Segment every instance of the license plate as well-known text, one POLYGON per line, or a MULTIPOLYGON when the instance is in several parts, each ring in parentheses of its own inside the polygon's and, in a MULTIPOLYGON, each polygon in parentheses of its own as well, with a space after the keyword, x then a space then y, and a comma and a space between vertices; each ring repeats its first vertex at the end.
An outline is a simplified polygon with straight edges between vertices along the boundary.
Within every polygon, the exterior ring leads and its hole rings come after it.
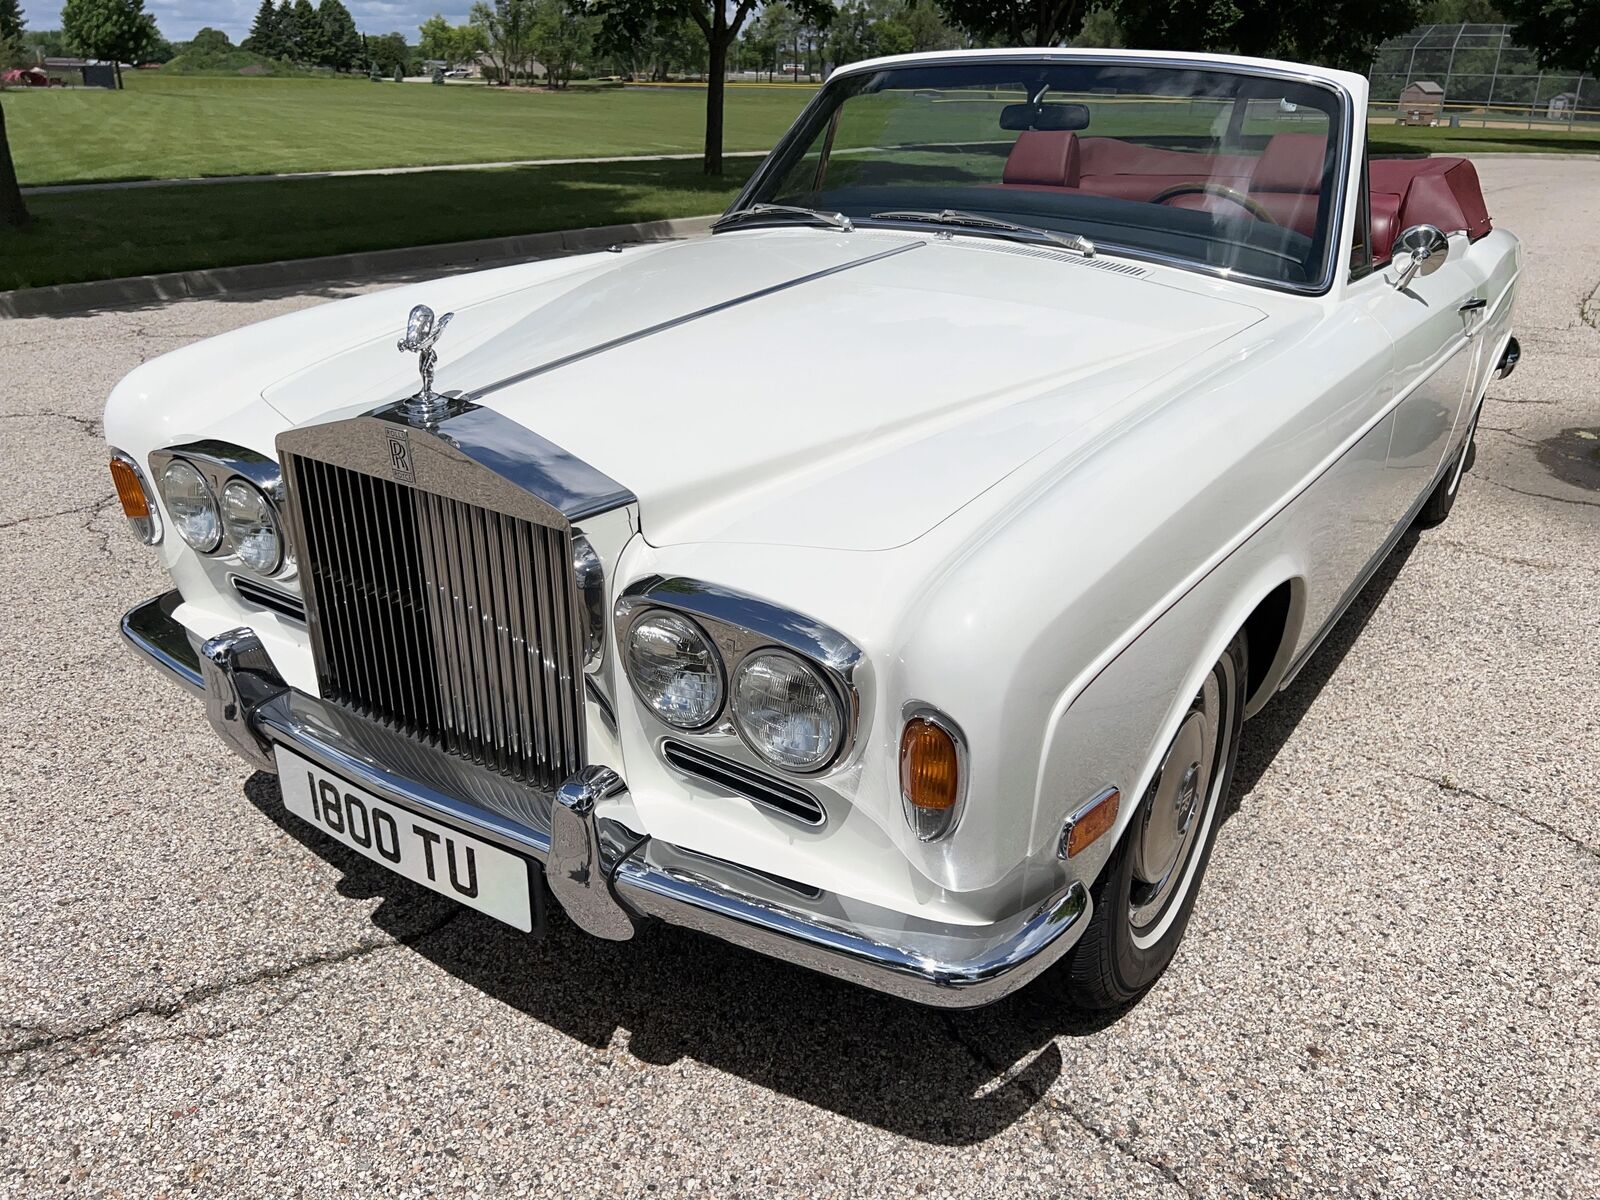
POLYGON ((280 745, 275 751, 281 790, 287 810, 365 857, 421 885, 525 932, 534 927, 528 861, 506 850, 373 796, 280 745))

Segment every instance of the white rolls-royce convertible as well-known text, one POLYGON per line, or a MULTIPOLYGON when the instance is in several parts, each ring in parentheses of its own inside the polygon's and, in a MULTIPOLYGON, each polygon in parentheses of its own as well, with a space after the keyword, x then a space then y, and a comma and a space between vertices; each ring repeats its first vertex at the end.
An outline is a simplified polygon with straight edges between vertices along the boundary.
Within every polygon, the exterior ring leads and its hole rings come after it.
POLYGON ((116 388, 105 412, 112 474, 131 526, 171 573, 173 589, 128 611, 121 631, 141 655, 192 692, 230 748, 278 779, 286 811, 357 853, 522 931, 540 932, 552 902, 589 934, 620 941, 664 921, 929 1005, 984 1005, 1049 972, 1074 1004, 1116 1008, 1142 995, 1172 959, 1200 890, 1246 719, 1286 687, 1404 531, 1444 520, 1456 498, 1490 375, 1511 371, 1519 242, 1492 226, 1472 164, 1459 158, 1372 159, 1367 150, 1367 81, 1335 70, 1210 55, 1017 49, 864 61, 834 73, 706 237, 480 271, 316 307, 196 344, 140 367, 116 388))

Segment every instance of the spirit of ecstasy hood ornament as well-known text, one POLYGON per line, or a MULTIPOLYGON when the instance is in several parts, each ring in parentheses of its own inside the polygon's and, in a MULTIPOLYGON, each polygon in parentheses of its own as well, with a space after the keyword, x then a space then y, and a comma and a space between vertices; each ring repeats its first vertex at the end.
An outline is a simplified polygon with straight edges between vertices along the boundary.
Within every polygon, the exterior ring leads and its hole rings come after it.
POLYGON ((444 415, 449 403, 448 397, 435 393, 432 388, 437 357, 435 346, 454 314, 447 313, 435 322, 434 312, 427 306, 420 304, 411 309, 403 338, 396 344, 399 351, 418 353, 421 387, 418 393, 402 403, 403 411, 414 420, 427 421, 438 419, 444 415))

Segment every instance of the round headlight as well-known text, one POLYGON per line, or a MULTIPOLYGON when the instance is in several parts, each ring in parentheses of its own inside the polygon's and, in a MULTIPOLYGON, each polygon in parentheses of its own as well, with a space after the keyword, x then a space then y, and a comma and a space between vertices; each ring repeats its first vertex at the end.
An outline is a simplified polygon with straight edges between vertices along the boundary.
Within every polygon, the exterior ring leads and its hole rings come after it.
POLYGON ((834 694, 817 670, 789 654, 767 651, 751 655, 740 666, 734 686, 733 713, 737 727, 750 747, 775 766, 795 773, 822 769, 836 754, 844 737, 843 715, 834 694))
POLYGON ((636 622, 630 631, 626 655, 627 674, 641 699, 665 722, 681 729, 696 729, 709 723, 721 712, 724 688, 721 661, 712 643, 701 630, 688 619, 669 612, 657 612, 636 622))
POLYGON ((233 479, 224 487, 221 497, 222 521, 235 553, 243 565, 260 574, 269 575, 277 570, 282 560, 282 543, 273 506, 259 489, 242 479, 233 479))
POLYGON ((159 488, 173 525, 185 542, 198 551, 208 553, 216 549, 222 538, 222 525, 217 503, 203 476, 193 465, 182 459, 175 459, 163 470, 159 483, 159 488))

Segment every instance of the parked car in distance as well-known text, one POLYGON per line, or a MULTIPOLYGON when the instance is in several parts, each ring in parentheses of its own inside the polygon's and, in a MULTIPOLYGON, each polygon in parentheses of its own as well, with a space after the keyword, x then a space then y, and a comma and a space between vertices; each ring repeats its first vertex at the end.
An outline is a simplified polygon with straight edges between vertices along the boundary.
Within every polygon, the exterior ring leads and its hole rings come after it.
POLYGON ((1444 521, 1456 500, 1489 378, 1514 368, 1518 240, 1491 224, 1472 164, 1456 157, 1384 161, 1368 156, 1366 79, 1336 70, 1221 56, 1038 49, 939 53, 867 61, 835 72, 707 237, 468 273, 305 310, 191 346, 137 368, 112 393, 104 423, 129 523, 172 575, 173 589, 130 610, 122 630, 138 652, 200 699, 224 742, 279 783, 287 811, 358 853, 520 930, 539 931, 551 899, 590 934, 622 940, 661 920, 929 1005, 983 1005, 1047 973, 1075 1005, 1118 1007, 1153 985, 1179 946, 1217 835, 1244 722, 1287 686, 1406 529, 1444 521))

